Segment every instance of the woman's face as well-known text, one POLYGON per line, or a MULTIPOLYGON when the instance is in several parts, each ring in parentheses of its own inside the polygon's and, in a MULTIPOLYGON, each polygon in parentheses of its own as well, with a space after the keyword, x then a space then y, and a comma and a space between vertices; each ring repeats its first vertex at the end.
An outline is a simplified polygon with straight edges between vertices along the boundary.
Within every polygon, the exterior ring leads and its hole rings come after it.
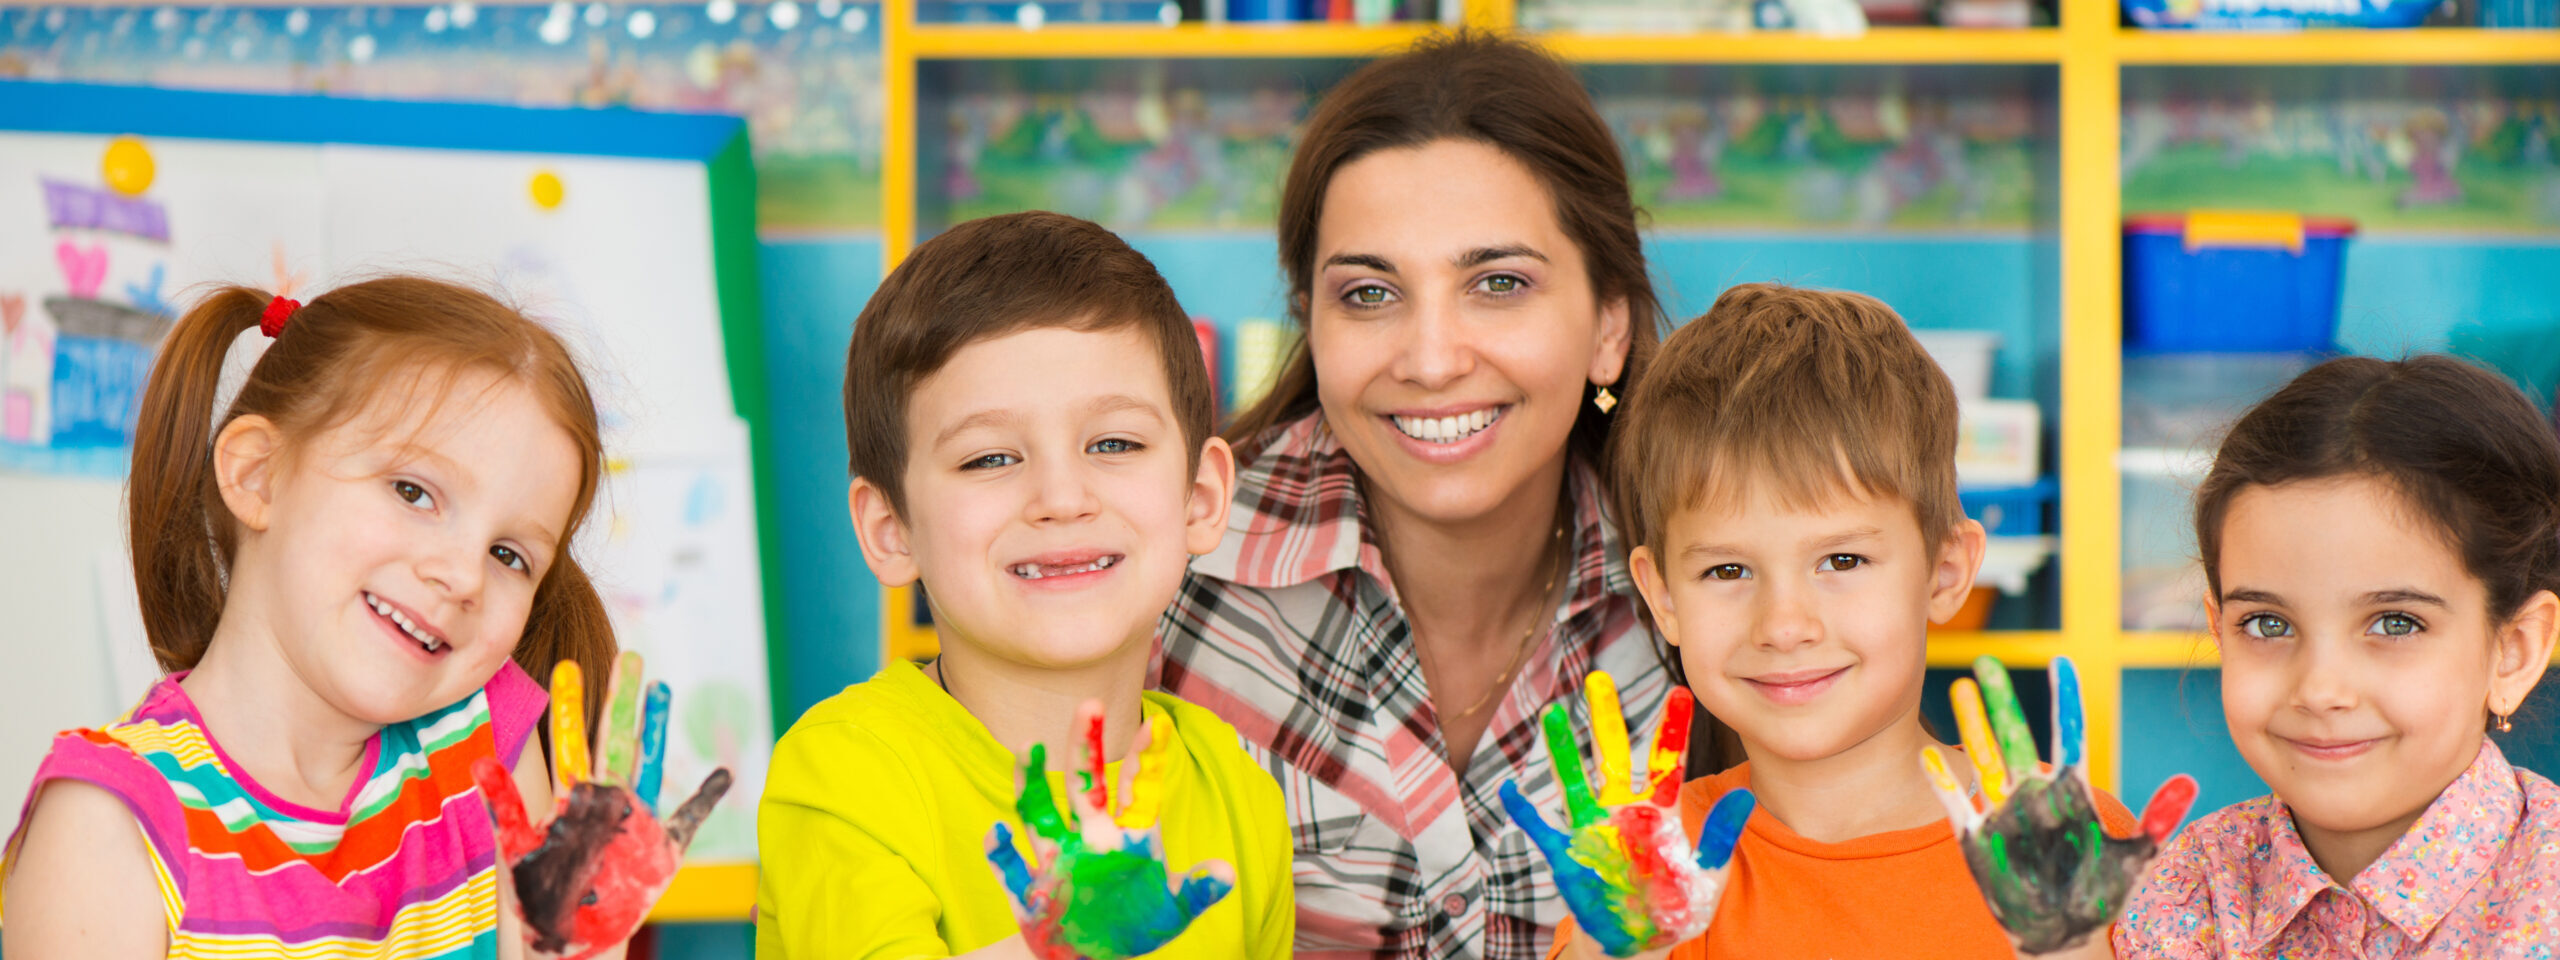
POLYGON ((1366 475, 1372 495, 1426 522, 1461 523, 1495 512, 1531 491, 1530 480, 1559 466, 1588 383, 1614 383, 1627 355, 1630 331, 1626 301, 1598 302, 1581 251, 1559 224, 1551 195, 1528 169, 1495 147, 1472 141, 1445 140, 1372 154, 1339 168, 1327 189, 1315 243, 1309 339, 1325 421, 1366 475))

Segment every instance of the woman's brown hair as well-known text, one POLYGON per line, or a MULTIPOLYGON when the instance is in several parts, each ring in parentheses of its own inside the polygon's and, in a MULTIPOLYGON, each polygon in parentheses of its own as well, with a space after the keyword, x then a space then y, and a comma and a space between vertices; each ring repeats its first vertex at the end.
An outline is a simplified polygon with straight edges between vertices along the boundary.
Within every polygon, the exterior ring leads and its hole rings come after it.
POLYGON ((2218 563, 2223 523, 2233 499, 2245 489, 2342 476, 2373 476, 2392 487, 2456 549, 2469 573, 2485 585, 2492 623, 2504 622, 2539 590, 2560 590, 2560 437, 2513 383, 2467 362, 2443 355, 2422 355, 2397 362, 2353 356, 2328 361, 2306 372, 2246 413, 2227 434, 2196 497, 2195 520, 2198 546, 2212 596, 2221 596, 2218 563))
POLYGON ((243 286, 219 287, 181 317, 163 344, 139 406, 127 498, 130 546, 145 630, 157 661, 166 670, 190 669, 201 659, 224 609, 227 568, 236 554, 238 530, 217 486, 211 437, 233 418, 257 414, 277 424, 288 456, 320 433, 382 408, 390 389, 445 383, 464 370, 486 371, 524 384, 569 435, 578 451, 581 477, 558 557, 537 588, 514 660, 540 683, 562 658, 586 665, 587 703, 599 706, 617 647, 602 599, 567 548, 590 507, 604 466, 596 405, 569 349, 554 333, 488 294, 434 279, 396 275, 357 283, 324 293, 296 311, 256 363, 228 410, 213 410, 217 383, 227 350, 241 331, 259 326, 273 295, 243 286))
MULTIPOLYGON (((1301 334, 1265 397, 1235 417, 1224 434, 1248 460, 1256 437, 1317 410, 1316 377, 1305 337, 1318 227, 1328 186, 1340 168, 1379 151, 1419 147, 1440 140, 1472 141, 1495 147, 1530 171, 1548 190, 1560 225, 1582 253, 1592 287, 1601 302, 1623 299, 1628 303, 1631 339, 1618 384, 1638 383, 1664 327, 1664 314, 1651 285, 1620 149, 1580 81, 1565 64, 1528 43, 1484 33, 1462 32, 1425 38, 1400 54, 1365 65, 1327 92, 1308 119, 1282 190, 1278 214, 1279 260, 1289 279, 1289 310, 1301 334)), ((1568 440, 1568 450, 1607 477, 1609 416, 1585 402, 1568 440)))

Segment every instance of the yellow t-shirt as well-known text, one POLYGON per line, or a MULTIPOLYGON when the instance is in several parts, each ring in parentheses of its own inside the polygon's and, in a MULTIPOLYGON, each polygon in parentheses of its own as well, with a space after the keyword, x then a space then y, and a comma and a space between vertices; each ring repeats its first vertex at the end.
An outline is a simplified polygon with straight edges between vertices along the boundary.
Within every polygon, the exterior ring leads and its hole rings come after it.
MULTIPOLYGON (((1019 932, 1007 895, 984 855, 985 836, 999 818, 1013 828, 1018 846, 1028 834, 1013 811, 1018 762, 977 720, 914 665, 898 660, 874 677, 812 707, 776 745, 758 815, 760 867, 756 926, 757 958, 884 960, 945 957, 985 947, 1019 932)), ((1294 932, 1290 836, 1278 786, 1244 751, 1235 729, 1209 712, 1167 694, 1147 692, 1141 705, 1153 731, 1144 768, 1162 770, 1158 809, 1131 809, 1120 817, 1124 826, 1141 826, 1160 817, 1168 867, 1177 876, 1204 859, 1224 859, 1235 868, 1237 887, 1151 958, 1287 958, 1294 932)), ((1065 797, 1061 758, 1052 758, 1051 779, 1065 797)))

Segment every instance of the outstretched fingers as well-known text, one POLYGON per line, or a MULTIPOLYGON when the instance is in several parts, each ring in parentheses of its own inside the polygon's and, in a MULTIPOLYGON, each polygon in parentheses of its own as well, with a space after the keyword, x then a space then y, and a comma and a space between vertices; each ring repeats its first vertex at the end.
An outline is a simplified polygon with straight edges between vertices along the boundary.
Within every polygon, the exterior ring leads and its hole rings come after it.
POLYGON ((1033 916, 1029 901, 1033 880, 1029 866, 1013 842, 1011 830, 1000 820, 992 826, 985 840, 986 856, 1006 891, 1018 922, 1026 922, 1033 916))
POLYGON ((1756 805, 1756 798, 1749 789, 1735 789, 1724 794, 1710 809, 1702 826, 1696 853, 1698 865, 1706 870, 1720 870, 1728 864, 1756 805))
POLYGON ((544 835, 528 818, 522 799, 508 771, 493 757, 484 756, 474 761, 470 773, 496 819, 502 854, 509 863, 519 860, 542 844, 544 835))
POLYGON ((1561 702, 1549 706, 1542 718, 1543 733, 1558 783, 1564 794, 1567 806, 1568 827, 1577 829, 1599 821, 1605 816, 1592 797, 1578 748, 1570 729, 1568 711, 1561 702))
POLYGON ((2142 830, 2156 843, 2165 843, 2184 820, 2197 798, 2199 788, 2197 780, 2182 772, 2170 778, 2157 789, 2147 803, 2141 818, 2142 830))
POLYGON ((1958 722, 1961 742, 1977 775, 1983 800, 1988 807, 1997 807, 2008 795, 2007 769, 1988 723, 1979 686, 1973 678, 1957 678, 1950 686, 1951 705, 1958 722))
POLYGON ((657 810, 664 764, 667 722, 671 703, 671 689, 667 683, 660 681, 650 683, 646 698, 639 748, 641 754, 639 771, 634 782, 634 794, 654 814, 657 810))
POLYGON ((2053 748, 2051 758, 2058 772, 2065 773, 2084 768, 2085 756, 2085 715, 2076 667, 2068 657, 2057 656, 2049 667, 2052 691, 2052 726, 2053 748))
POLYGON ((639 743, 643 718, 642 699, 647 688, 643 680, 644 664, 641 653, 625 650, 617 657, 608 683, 606 708, 601 719, 602 727, 596 739, 597 782, 630 786, 636 781, 640 759, 639 743))
POLYGON ((2028 780, 2039 776, 2037 751, 2009 674, 1997 659, 1986 655, 1978 658, 1973 665, 1981 690, 1990 726, 2006 766, 2007 782, 2012 792, 2028 780))
POLYGON ((1664 807, 1673 806, 1684 783, 1686 757, 1694 710, 1694 695, 1685 687, 1675 686, 1666 701, 1665 711, 1652 745, 1648 766, 1648 780, 1652 803, 1664 807))
POLYGON ((563 659, 554 666, 550 686, 550 717, 553 757, 554 797, 566 798, 574 786, 590 778, 589 747, 585 723, 583 673, 576 660, 563 659))
POLYGON ((1934 793, 1948 813, 1952 829, 1961 837, 1976 828, 1979 815, 1971 799, 1937 750, 1932 747, 1922 747, 1921 762, 1931 781, 1934 793))
POLYGON ((1619 694, 1611 675, 1604 671, 1593 671, 1586 676, 1586 697, 1591 719, 1594 755, 1600 770, 1597 803, 1613 808, 1633 801, 1631 769, 1632 753, 1619 694))
POLYGON ((733 779, 729 769, 722 767, 714 770, 682 805, 664 821, 666 836, 681 850, 688 847, 701 822, 710 814, 717 803, 731 787, 733 779))

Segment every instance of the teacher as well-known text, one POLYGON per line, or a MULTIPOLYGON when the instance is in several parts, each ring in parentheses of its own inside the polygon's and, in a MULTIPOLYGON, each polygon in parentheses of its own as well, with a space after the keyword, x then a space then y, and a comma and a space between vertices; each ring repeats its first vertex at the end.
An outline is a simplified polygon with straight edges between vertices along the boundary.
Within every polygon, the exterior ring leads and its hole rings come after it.
POLYGON ((1294 831, 1299 957, 1538 958, 1566 912, 1545 864, 1496 799, 1505 780, 1551 811, 1563 801, 1538 733, 1541 710, 1566 702, 1585 731, 1582 678, 1594 669, 1615 675, 1634 730, 1650 730, 1673 680, 1667 658, 1652 640, 1617 537, 1603 513, 1609 411, 1641 372, 1661 329, 1618 146, 1572 71, 1539 49, 1509 39, 1461 33, 1367 65, 1327 93, 1309 119, 1280 196, 1278 251, 1302 337, 1267 396, 1228 428, 1242 466, 1229 532, 1219 551, 1197 559, 1163 626, 1158 685, 1228 719, 1279 781, 1294 831))

